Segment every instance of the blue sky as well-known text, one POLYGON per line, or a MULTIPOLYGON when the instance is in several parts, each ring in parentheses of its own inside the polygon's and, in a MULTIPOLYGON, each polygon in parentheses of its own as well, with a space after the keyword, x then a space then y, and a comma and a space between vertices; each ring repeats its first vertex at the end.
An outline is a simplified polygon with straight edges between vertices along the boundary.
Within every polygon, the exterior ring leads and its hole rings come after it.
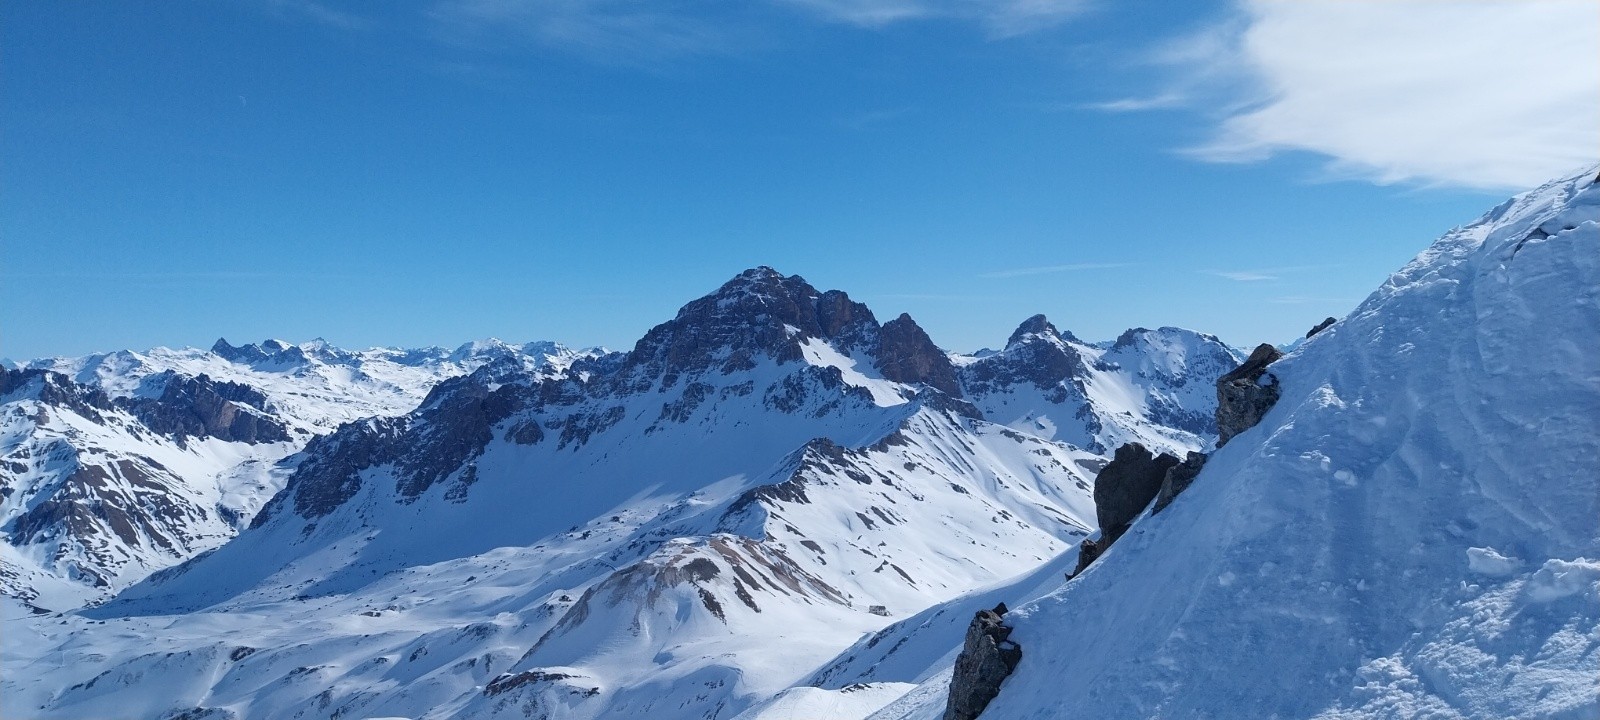
POLYGON ((1472 219, 1507 194, 1597 158, 1600 73, 1590 55, 1600 13, 1590 2, 1200 3, 1092 0, 468 0, 342 5, 295 0, 179 1, 164 3, 4 3, 0 24, 0 356, 22 358, 128 348, 322 337, 342 346, 454 344, 487 336, 621 347, 746 267, 765 264, 866 301, 883 320, 909 311, 942 346, 962 351, 1000 344, 1020 320, 1039 311, 1086 339, 1110 338, 1129 326, 1179 325, 1215 333, 1238 345, 1291 339, 1326 315, 1342 315, 1441 232, 1472 219), (1520 52, 1529 30, 1546 39, 1545 53, 1520 52))

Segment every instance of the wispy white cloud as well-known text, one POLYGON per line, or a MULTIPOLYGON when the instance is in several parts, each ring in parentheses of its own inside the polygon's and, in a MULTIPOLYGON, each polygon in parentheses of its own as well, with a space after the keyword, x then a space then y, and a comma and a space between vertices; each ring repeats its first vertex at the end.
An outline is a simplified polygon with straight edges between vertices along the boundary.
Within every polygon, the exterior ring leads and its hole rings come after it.
POLYGON ((1131 263, 1077 263, 1012 269, 980 273, 977 277, 987 279, 998 279, 1067 272, 1122 268, 1129 267, 1131 263))
POLYGON ((1241 282, 1252 282, 1275 281, 1281 279, 1283 275, 1319 269, 1325 266, 1290 266, 1248 270, 1202 271, 1206 274, 1241 282))
POLYGON ((1090 6, 1090 0, 776 0, 780 3, 801 8, 826 21, 868 27, 879 27, 908 20, 929 19, 952 19, 978 23, 993 37, 1014 37, 1054 26, 1083 14, 1090 6))
POLYGON ((1270 281, 1279 279, 1279 276, 1265 273, 1248 271, 1219 271, 1208 273, 1210 274, 1236 281, 1246 282, 1263 281, 1270 281))
POLYGON ((1185 94, 1172 91, 1146 96, 1128 97, 1107 101, 1083 104, 1080 108, 1114 113, 1135 112, 1170 109, 1182 107, 1190 102, 1190 98, 1185 94))
MULTIPOLYGON (((1153 97, 1182 98, 1185 104, 1217 116, 1213 137, 1189 150, 1195 158, 1218 162, 1258 162, 1285 152, 1306 151, 1325 156, 1328 176, 1500 190, 1530 186, 1600 157, 1600 63, 1594 62, 1594 39, 1600 36, 1600 10, 1592 0, 1481 0, 1476 2, 1307 0, 1238 0, 1236 15, 1152 52, 1149 61, 1166 69, 1167 88, 1153 97)), ((1115 112, 1138 108, 1113 102, 1098 109, 1115 112)))
POLYGON ((714 3, 703 0, 439 0, 428 14, 446 34, 461 40, 480 40, 502 34, 601 60, 634 63, 688 55, 731 54, 761 46, 797 16, 810 22, 878 28, 909 21, 940 19, 977 24, 990 38, 1008 38, 1053 27, 1083 14, 1097 0, 751 0, 739 3, 714 3))

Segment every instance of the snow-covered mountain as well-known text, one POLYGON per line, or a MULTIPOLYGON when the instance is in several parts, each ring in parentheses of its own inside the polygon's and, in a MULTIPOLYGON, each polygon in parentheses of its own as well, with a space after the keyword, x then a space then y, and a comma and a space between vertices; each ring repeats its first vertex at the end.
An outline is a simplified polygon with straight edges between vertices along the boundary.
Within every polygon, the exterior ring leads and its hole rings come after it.
POLYGON ((959 380, 966 397, 990 420, 1026 432, 1107 454, 1126 442, 1138 442, 1152 449, 1177 454, 1208 449, 1215 438, 1216 379, 1239 364, 1244 357, 1216 337, 1179 328, 1131 329, 1109 344, 1088 344, 1057 328, 1041 314, 1022 322, 1001 351, 952 358, 960 365, 959 380))
POLYGON ((1263 419, 1218 450, 1185 492, 1158 514, 1147 514, 1086 572, 1041 597, 1039 584, 1024 580, 926 612, 884 638, 929 648, 911 659, 860 645, 833 663, 824 683, 904 681, 922 684, 872 717, 885 720, 942 718, 958 630, 939 618, 952 613, 964 622, 997 598, 1023 605, 1005 616, 1024 655, 982 717, 1591 718, 1600 712, 1600 394, 1600 166, 1502 203, 1473 224, 1451 231, 1383 285, 1348 317, 1310 338, 1269 368, 1280 397, 1263 419), (944 645, 926 639, 924 624, 945 635, 944 645))
MULTIPOLYGON (((412 413, 354 421, 309 442, 284 487, 235 540, 131 588, 105 607, 49 619, 11 620, 31 640, 5 656, 4 708, 47 717, 122 716, 513 717, 720 717, 782 710, 779 694, 870 631, 971 590, 1033 570, 1059 556, 1096 528, 1089 482, 1106 459, 1099 453, 988 421, 965 396, 962 369, 906 315, 884 323, 840 291, 820 292, 800 278, 760 268, 745 272, 645 335, 630 352, 578 358, 558 374, 497 362, 437 384, 412 413), (45 656, 72 669, 40 672, 45 656)), ((1221 374, 1227 367, 1184 369, 1185 355, 1129 342, 1120 367, 1170 369, 1164 378, 1221 374)), ((854 708, 881 705, 897 685, 849 690, 854 708)))
POLYGON ((344 351, 320 341, 293 346, 275 340, 237 348, 220 339, 210 351, 155 349, 33 361, 0 376, 0 525, 6 537, 0 548, 0 593, 48 609, 63 609, 102 599, 153 571, 176 564, 233 536, 285 483, 304 444, 353 419, 407 413, 439 382, 491 364, 513 366, 538 374, 560 374, 578 357, 589 356, 547 342, 513 347, 492 339, 456 349, 344 351))

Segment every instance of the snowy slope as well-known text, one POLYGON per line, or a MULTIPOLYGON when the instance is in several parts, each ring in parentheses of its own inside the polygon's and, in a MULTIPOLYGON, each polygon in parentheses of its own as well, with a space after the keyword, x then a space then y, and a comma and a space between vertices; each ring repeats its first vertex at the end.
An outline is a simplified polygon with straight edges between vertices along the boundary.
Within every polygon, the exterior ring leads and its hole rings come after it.
MULTIPOLYGON (((353 423, 312 443, 285 488, 239 537, 215 551, 144 582, 102 609, 52 620, 17 620, 30 639, 7 652, 3 708, 57 717, 151 716, 198 707, 252 716, 557 717, 730 717, 776 696, 869 631, 938 602, 1038 567, 1095 529, 1088 482, 1103 459, 1089 452, 986 422, 963 400, 950 361, 907 316, 883 324, 841 292, 818 292, 802 280, 762 269, 747 272, 647 334, 630 353, 580 360, 561 378, 496 364, 439 384, 414 413, 353 423), (61 658, 71 670, 37 671, 61 658)), ((847 702, 852 708, 888 699, 880 687, 847 702)))
POLYGON ((441 349, 344 351, 319 341, 296 346, 274 341, 236 348, 220 340, 211 351, 160 349, 33 361, 7 373, 0 405, 0 593, 54 610, 98 601, 155 571, 176 564, 231 538, 285 483, 305 443, 342 423, 370 415, 395 415, 411 410, 436 383, 492 363, 552 376, 591 352, 578 353, 548 342, 514 346, 490 339, 449 351, 441 349))
POLYGON ((1214 442, 1215 381, 1244 358, 1214 336, 1178 328, 1130 329, 1111 343, 1092 345, 1058 329, 1040 314, 1025 321, 1011 336, 1004 350, 957 358, 963 391, 988 419, 1022 431, 1066 442, 1107 455, 1126 442, 1139 442, 1149 448, 1183 457, 1186 452, 1208 449, 1214 442))
MULTIPOLYGON (((1089 570, 1057 592, 1008 615, 1026 655, 984 717, 1284 717, 1591 718, 1600 711, 1600 373, 1600 187, 1593 167, 1506 202, 1471 225, 1450 232, 1392 278, 1344 320, 1307 341, 1272 368, 1283 384, 1282 398, 1262 422, 1216 453, 1190 488, 1162 513, 1144 518, 1089 570)), ((945 702, 935 680, 875 717, 937 718, 945 702)))

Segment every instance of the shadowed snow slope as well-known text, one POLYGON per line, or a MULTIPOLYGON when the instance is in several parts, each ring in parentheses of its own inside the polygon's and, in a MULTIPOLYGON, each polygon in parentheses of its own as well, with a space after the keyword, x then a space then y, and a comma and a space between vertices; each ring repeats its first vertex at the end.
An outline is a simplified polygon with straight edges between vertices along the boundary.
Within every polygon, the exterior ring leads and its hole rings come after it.
MULTIPOLYGON (((1503 203, 1471 226, 1450 232, 1392 278, 1343 321, 1312 338, 1273 368, 1284 384, 1282 398, 1264 420, 1219 450, 1186 493, 1160 514, 1143 518, 1096 564, 1061 589, 1008 615, 1026 657, 983 716, 999 718, 1092 717, 1366 717, 1589 718, 1600 716, 1600 337, 1600 195, 1594 168, 1503 203)), ((936 718, 943 709, 943 694, 921 691, 883 710, 881 718, 936 718)))

